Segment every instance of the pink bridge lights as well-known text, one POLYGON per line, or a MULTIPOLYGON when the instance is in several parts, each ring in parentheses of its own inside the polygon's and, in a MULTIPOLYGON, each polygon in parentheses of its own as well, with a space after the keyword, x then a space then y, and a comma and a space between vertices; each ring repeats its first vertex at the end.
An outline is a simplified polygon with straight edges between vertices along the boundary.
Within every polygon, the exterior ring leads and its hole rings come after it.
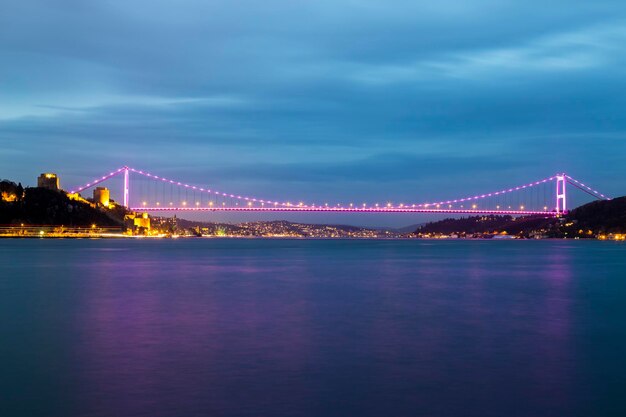
POLYGON ((567 212, 567 183, 598 199, 611 199, 605 195, 564 173, 523 185, 507 188, 498 191, 459 198, 426 203, 394 204, 319 204, 273 200, 224 192, 201 186, 194 185, 159 176, 140 170, 124 166, 71 191, 73 193, 79 193, 119 175, 123 175, 123 186, 122 193, 124 206, 134 211, 165 212, 169 211, 190 212, 222 211, 227 212, 321 212, 344 213, 434 213, 469 214, 535 215, 558 216, 567 212), (131 173, 135 180, 131 185, 131 173))

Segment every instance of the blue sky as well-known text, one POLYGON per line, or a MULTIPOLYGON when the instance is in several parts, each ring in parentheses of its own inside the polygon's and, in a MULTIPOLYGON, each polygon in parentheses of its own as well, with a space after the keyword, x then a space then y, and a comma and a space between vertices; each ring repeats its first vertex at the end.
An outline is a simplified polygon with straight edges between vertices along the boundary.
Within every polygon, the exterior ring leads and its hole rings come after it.
POLYGON ((125 164, 216 188, 273 199, 345 201, 432 200, 497 189, 566 171, 613 195, 626 195, 626 3, 620 1, 575 2, 569 1, 316 1, 56 1, 2 0, 0 12, 0 176, 32 184, 40 171, 58 171, 65 186, 75 185, 125 164))

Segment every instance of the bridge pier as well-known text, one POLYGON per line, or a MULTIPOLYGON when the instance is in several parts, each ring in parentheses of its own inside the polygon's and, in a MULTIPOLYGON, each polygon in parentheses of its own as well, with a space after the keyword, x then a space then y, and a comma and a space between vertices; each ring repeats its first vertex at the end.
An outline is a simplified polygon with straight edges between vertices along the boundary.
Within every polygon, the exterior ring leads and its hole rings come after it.
POLYGON ((566 195, 566 174, 556 174, 556 210, 557 214, 563 214, 567 212, 566 195))
POLYGON ((125 166, 124 168, 124 172, 123 199, 123 203, 124 207, 128 208, 129 206, 129 167, 125 166))

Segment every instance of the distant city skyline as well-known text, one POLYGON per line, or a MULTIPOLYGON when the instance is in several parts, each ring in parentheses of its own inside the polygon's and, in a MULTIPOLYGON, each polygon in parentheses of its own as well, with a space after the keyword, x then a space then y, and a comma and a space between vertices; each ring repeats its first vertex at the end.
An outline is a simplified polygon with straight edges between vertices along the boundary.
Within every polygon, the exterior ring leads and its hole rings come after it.
MULTIPOLYGON (((487 191, 564 172, 583 178, 610 195, 625 195, 626 116, 625 108, 626 5, 616 0, 589 3, 545 2, 438 1, 420 5, 406 1, 323 1, 299 4, 287 1, 251 2, 135 2, 131 3, 7 0, 0 7, 0 155, 1 177, 32 185, 41 172, 58 172, 63 188, 82 184, 91 177, 126 164, 200 184, 268 198, 371 201, 436 199, 487 191)), ((353 224, 408 224, 412 217, 389 220, 346 217, 319 218, 353 224)))

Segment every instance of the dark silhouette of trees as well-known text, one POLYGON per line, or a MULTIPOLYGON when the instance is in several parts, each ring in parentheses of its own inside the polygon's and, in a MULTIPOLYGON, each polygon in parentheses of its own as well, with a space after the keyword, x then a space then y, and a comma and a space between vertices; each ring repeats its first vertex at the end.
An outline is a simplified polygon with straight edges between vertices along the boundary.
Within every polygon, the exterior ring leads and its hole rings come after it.
POLYGON ((23 223, 27 224, 48 225, 83 226, 90 226, 94 224, 101 226, 121 226, 123 222, 124 210, 119 211, 97 209, 86 203, 69 199, 65 193, 41 188, 23 188, 20 184, 16 184, 9 181, 1 181, 0 186, 0 191, 14 194, 20 197, 14 201, 0 201, 0 224, 18 224, 23 223))
POLYGON ((539 233, 549 237, 574 237, 589 238, 599 234, 615 233, 620 234, 626 233, 626 197, 621 197, 608 201, 595 201, 577 208, 561 219, 536 216, 514 218, 510 216, 475 216, 457 219, 451 218, 426 224, 418 228, 414 233, 419 234, 442 234, 447 235, 456 233, 465 234, 491 234, 495 232, 505 232, 512 235, 528 236, 535 233, 539 233))

